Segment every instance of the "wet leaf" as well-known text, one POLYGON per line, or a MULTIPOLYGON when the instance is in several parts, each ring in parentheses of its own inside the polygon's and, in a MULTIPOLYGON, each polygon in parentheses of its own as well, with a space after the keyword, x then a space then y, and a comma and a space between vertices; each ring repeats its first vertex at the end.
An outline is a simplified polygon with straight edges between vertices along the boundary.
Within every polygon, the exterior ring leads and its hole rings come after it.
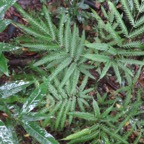
POLYGON ((18 0, 1 0, 0 3, 0 19, 3 18, 5 13, 8 9, 9 8, 18 0))
POLYGON ((30 112, 30 111, 34 109, 43 98, 46 94, 47 90, 47 85, 44 83, 42 84, 32 92, 32 93, 26 101, 23 106, 21 112, 21 114, 30 112))
MULTIPOLYGON (((17 50, 21 48, 22 47, 12 45, 7 43, 0 42, 0 52, 4 52, 8 51, 8 52, 17 50)), ((1 30, 1 25, 0 28, 1 30)))
POLYGON ((21 91, 31 84, 33 82, 25 82, 21 80, 22 81, 16 81, 4 84, 4 85, 0 87, 0 98, 6 98, 10 96, 12 96, 17 93, 21 91))
POLYGON ((0 32, 3 32, 7 26, 8 25, 9 25, 11 21, 9 20, 2 20, 1 18, 0 23, 0 32))
POLYGON ((41 128, 39 125, 32 122, 27 123, 29 122, 23 122, 23 124, 22 124, 26 131, 32 136, 41 144, 58 144, 58 143, 51 134, 47 133, 47 131, 46 130, 41 128))
POLYGON ((47 115, 41 114, 40 114, 37 112, 32 112, 34 113, 30 112, 32 113, 28 113, 22 116, 22 120, 24 120, 28 122, 29 121, 38 121, 44 119, 48 118, 47 117, 47 115))
POLYGON ((2 141, 2 144, 17 144, 16 141, 13 140, 12 131, 9 130, 4 123, 0 120, 0 144, 2 141))

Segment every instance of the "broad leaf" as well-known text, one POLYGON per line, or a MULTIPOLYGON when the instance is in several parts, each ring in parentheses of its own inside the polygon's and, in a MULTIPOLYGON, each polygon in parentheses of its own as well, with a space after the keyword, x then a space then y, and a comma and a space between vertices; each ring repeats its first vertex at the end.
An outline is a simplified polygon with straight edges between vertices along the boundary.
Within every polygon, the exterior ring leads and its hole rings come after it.
POLYGON ((25 82, 21 80, 22 81, 18 81, 7 83, 0 87, 0 98, 6 98, 10 96, 12 96, 17 93, 21 91, 31 84, 31 82, 25 82))
POLYGON ((21 112, 21 114, 29 112, 34 109, 43 98, 45 96, 47 89, 46 83, 44 83, 40 85, 39 88, 36 88, 26 101, 23 106, 21 112))
POLYGON ((0 32, 3 32, 5 30, 6 26, 10 24, 11 21, 9 20, 4 20, 0 19, 0 32))
POLYGON ((11 51, 14 51, 20 49, 21 47, 13 45, 6 43, 0 42, 0 52, 2 52, 9 51, 7 52, 11 51))
POLYGON ((15 140, 14 140, 12 135, 12 131, 9 130, 1 120, 0 121, 0 143, 5 144, 17 144, 15 140))
POLYGON ((22 116, 22 120, 27 121, 27 122, 30 121, 37 121, 42 120, 47 118, 47 116, 48 115, 40 114, 37 112, 32 112, 28 113, 22 116))
POLYGON ((0 3, 0 19, 3 18, 5 13, 8 9, 10 7, 18 0, 1 0, 0 3))
POLYGON ((28 123, 29 122, 23 122, 23 124, 22 124, 26 131, 32 136, 41 144, 58 144, 58 143, 51 134, 47 133, 47 131, 46 130, 41 128, 39 125, 32 122, 28 123))

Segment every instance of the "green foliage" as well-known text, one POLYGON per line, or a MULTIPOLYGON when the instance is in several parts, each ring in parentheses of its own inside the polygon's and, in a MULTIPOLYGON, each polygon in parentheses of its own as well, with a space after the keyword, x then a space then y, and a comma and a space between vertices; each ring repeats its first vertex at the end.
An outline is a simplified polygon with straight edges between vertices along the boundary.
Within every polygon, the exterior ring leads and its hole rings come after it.
MULTIPOLYGON (((78 1, 80 0, 68 1, 70 0, 65 0, 65 6, 59 6, 57 10, 56 11, 57 16, 60 18, 60 14, 62 13, 66 13, 65 14, 70 16, 71 21, 74 22, 78 21, 80 23, 87 23, 87 21, 90 17, 90 13, 89 13, 85 10, 89 9, 89 5, 85 4, 84 1, 85 0, 78 1)), ((63 2, 59 1, 58 0, 57 5, 61 5, 59 4, 63 2)))
POLYGON ((137 36, 141 36, 143 32, 144 28, 143 26, 144 22, 143 11, 141 10, 143 5, 143 2, 139 3, 139 1, 135 1, 134 5, 136 9, 135 13, 133 15, 133 11, 130 10, 129 3, 125 0, 121 0, 122 7, 124 11, 121 15, 112 2, 108 1, 110 11, 106 12, 104 8, 102 6, 101 9, 105 17, 107 18, 106 23, 93 9, 93 14, 96 19, 98 24, 96 42, 98 43, 90 43, 86 44, 87 47, 93 50, 93 53, 84 55, 84 57, 89 58, 89 59, 100 63, 104 63, 104 67, 100 74, 100 79, 104 77, 108 72, 108 70, 112 67, 114 71, 118 81, 121 85, 122 81, 122 76, 123 74, 133 76, 133 74, 128 66, 128 64, 140 65, 144 65, 143 61, 136 60, 134 57, 143 56, 144 54, 143 48, 144 44, 138 40, 137 36), (123 16, 124 15, 128 16, 127 17, 128 22, 126 22, 123 16), (130 27, 127 27, 128 23, 129 22, 130 27))
POLYGON ((53 83, 49 83, 48 85, 48 89, 49 93, 46 98, 46 102, 43 103, 45 106, 41 111, 40 113, 44 113, 48 116, 47 117, 43 123, 43 125, 44 127, 49 124, 51 128, 62 130, 64 127, 66 122, 66 120, 69 125, 71 124, 73 120, 73 116, 68 116, 68 113, 76 111, 76 109, 78 109, 83 112, 85 112, 87 108, 90 108, 89 100, 90 102, 91 98, 88 94, 93 89, 84 89, 88 78, 86 77, 85 77, 82 82, 80 86, 78 87, 74 84, 73 86, 73 82, 72 80, 67 82, 65 87, 63 88, 60 87, 61 83, 60 82, 57 78, 55 78, 53 83))
POLYGON ((18 0, 13 0, 5 1, 7 0, 2 0, 0 3, 0 32, 4 32, 3 31, 7 26, 8 25, 9 25, 11 21, 6 19, 4 19, 5 12, 9 9, 7 8, 9 8, 18 0))
POLYGON ((41 84, 38 88, 35 89, 25 101, 17 101, 17 99, 16 98, 10 101, 9 100, 10 97, 15 97, 14 95, 23 90, 31 84, 31 82, 26 82, 20 81, 18 82, 6 84, 5 85, 0 87, 0 109, 1 111, 6 113, 8 117, 4 120, 7 122, 2 122, 4 121, 0 120, 0 130, 1 132, 0 139, 2 143, 7 144, 11 143, 14 144, 19 144, 18 139, 15 132, 15 127, 18 125, 22 125, 25 130, 39 142, 42 144, 48 143, 53 144, 58 144, 58 143, 53 137, 53 136, 46 132, 46 130, 41 128, 35 121, 41 120, 45 118, 45 115, 42 115, 37 112, 32 112, 33 109, 37 107, 40 101, 45 97, 47 89, 46 87, 46 83, 41 84), (13 102, 17 102, 24 105, 21 107, 20 107, 13 102))
POLYGON ((6 52, 10 52, 15 51, 21 48, 19 46, 11 45, 13 44, 4 43, 0 42, 0 75, 4 74, 8 76, 9 76, 8 65, 7 64, 8 60, 7 59, 4 55, 3 53, 6 52))
MULTIPOLYGON (((126 95, 128 96, 127 97, 123 104, 122 102, 120 105, 120 100, 117 99, 116 101, 109 106, 106 105, 109 100, 105 100, 101 103, 98 101, 93 100, 92 107, 93 105, 93 112, 72 112, 68 114, 82 119, 83 119, 91 121, 90 127, 79 131, 64 138, 63 140, 69 140, 71 141, 67 143, 70 144, 74 144, 78 143, 80 144, 84 142, 97 143, 107 142, 112 143, 123 143, 127 144, 129 143, 128 138, 132 133, 132 131, 125 131, 125 133, 123 133, 124 128, 126 125, 126 123, 128 123, 132 126, 131 129, 136 128, 137 124, 138 126, 141 120, 142 123, 142 121, 138 115, 137 111, 138 111, 141 104, 142 104, 140 100, 140 96, 138 93, 136 101, 133 103, 131 103, 131 93, 130 93, 126 95), (138 122, 134 120, 139 119, 138 122), (102 106, 100 108, 99 104, 100 105, 102 106), (115 106, 119 105, 119 107, 115 106), (126 106, 129 105, 129 107, 126 106)), ((98 100, 103 97, 104 96, 99 96, 98 100)))
POLYGON ((65 15, 62 15, 58 30, 56 27, 52 22, 49 12, 46 7, 47 6, 43 6, 44 19, 45 20, 41 21, 41 24, 34 18, 29 15, 25 12, 24 12, 20 6, 16 4, 15 6, 20 13, 29 21, 30 27, 27 27, 17 23, 14 24, 17 26, 27 33, 32 36, 29 40, 29 43, 25 42, 21 46, 27 47, 31 50, 37 51, 37 50, 41 51, 44 50, 47 54, 41 59, 32 65, 36 67, 38 66, 45 65, 45 67, 48 71, 51 67, 52 68, 56 69, 50 74, 49 79, 50 81, 54 79, 58 74, 64 72, 62 71, 66 71, 66 73, 61 85, 62 86, 64 85, 69 78, 73 78, 80 73, 82 73, 92 78, 95 78, 89 73, 89 69, 93 68, 92 66, 88 66, 86 63, 87 59, 82 57, 87 52, 84 46, 85 40, 85 34, 83 31, 81 39, 79 36, 79 32, 78 29, 75 24, 73 27, 73 33, 71 30, 69 18, 66 23, 65 25, 65 15), (40 43, 38 40, 36 39, 40 39, 40 43), (44 22, 46 21, 47 23, 44 22))
MULTIPOLYGON (((0 72, 8 76, 14 77, 17 81, 6 83, 0 87, 0 112, 7 114, 0 121, 0 132, 1 130, 0 140, 4 143, 10 143, 19 144, 19 139, 15 131, 19 125, 38 142, 42 144, 50 143, 55 144, 59 143, 44 129, 50 129, 61 141, 59 142, 68 141, 67 144, 84 144, 82 143, 100 144, 104 143, 111 144, 126 144, 131 143, 130 139, 136 130, 139 136, 135 136, 132 143, 137 144, 142 140, 144 134, 143 125, 143 106, 142 97, 143 93, 138 86, 134 87, 139 80, 141 74, 142 66, 144 65, 143 58, 144 53, 143 49, 144 45, 141 41, 141 37, 144 29, 144 22, 143 18, 144 6, 144 2, 136 0, 132 1, 120 0, 119 2, 122 6, 121 13, 111 1, 108 1, 109 8, 107 12, 101 4, 101 10, 105 18, 101 18, 98 13, 92 10, 94 16, 96 20, 96 37, 94 43, 90 43, 87 39, 84 31, 80 32, 76 24, 72 24, 72 15, 68 16, 63 13, 60 14, 60 21, 57 25, 58 18, 53 19, 46 5, 42 6, 41 15, 34 16, 25 12, 18 4, 14 5, 18 12, 24 17, 28 24, 24 25, 15 22, 11 22, 24 33, 22 35, 14 39, 13 44, 4 43, 0 43, 0 72), (7 59, 4 56, 3 52, 11 52, 24 47, 25 47, 43 57, 26 67, 30 71, 32 82, 28 82, 23 80, 19 80, 15 73, 11 74, 8 73, 7 59), (110 88, 104 83, 100 84, 99 80, 109 73, 115 74, 118 82, 123 86, 115 91, 110 88), (93 65, 95 65, 100 76, 97 81, 92 74, 95 70, 93 65), (104 94, 103 90, 99 85, 104 84, 108 93, 104 94), (137 72, 134 72, 132 65, 136 65, 137 72), (92 73, 89 69, 93 69, 92 73), (61 135, 58 131, 62 131, 61 135)), ((79 8, 84 9, 86 5, 83 5, 83 0, 77 5, 76 1, 71 2, 78 13, 79 8)), ((26 71, 24 75, 19 78, 24 79, 29 76, 26 71)), ((8 21, 2 21, 2 25, 6 25, 10 23, 9 19, 8 21)), ((4 29, 0 27, 0 31, 4 29)))

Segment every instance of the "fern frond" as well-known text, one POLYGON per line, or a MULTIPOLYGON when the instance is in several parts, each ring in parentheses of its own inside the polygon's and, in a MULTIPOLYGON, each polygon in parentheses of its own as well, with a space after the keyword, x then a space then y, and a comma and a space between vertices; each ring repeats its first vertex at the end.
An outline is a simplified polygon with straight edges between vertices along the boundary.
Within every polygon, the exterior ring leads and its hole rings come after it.
POLYGON ((78 37, 78 30, 76 26, 76 24, 74 24, 73 33, 72 34, 71 47, 70 53, 71 57, 75 57, 74 56, 76 50, 76 46, 79 38, 78 37))
POLYGON ((133 27, 134 25, 134 19, 129 6, 128 3, 128 1, 126 0, 121 0, 121 3, 126 14, 128 19, 129 19, 130 22, 133 27))
POLYGON ((117 31, 116 32, 110 23, 107 23, 106 26, 107 28, 106 29, 111 35, 118 45, 122 45, 122 40, 117 31))
POLYGON ((71 100, 69 100, 66 105, 63 115, 61 119, 60 129, 61 127, 61 130, 64 126, 66 119, 67 114, 69 111, 71 107, 71 103, 72 105, 71 100))
POLYGON ((114 14, 116 18, 118 23, 119 23, 119 26, 125 35, 126 37, 128 35, 128 31, 127 28, 124 23, 122 18, 121 17, 121 16, 112 2, 109 1, 108 3, 114 14))
POLYGON ((78 68, 80 72, 89 77, 93 79, 95 79, 95 78, 89 71, 82 67, 80 67, 78 68))
POLYGON ((142 42, 140 41, 133 41, 122 45, 123 48, 140 48, 142 46, 142 42))
POLYGON ((97 21, 98 22, 101 24, 102 24, 103 27, 105 24, 103 20, 101 18, 96 12, 96 11, 92 9, 93 14, 95 18, 97 21))
POLYGON ((52 112, 51 110, 47 117, 43 123, 43 127, 45 127, 52 117, 57 110, 61 107, 62 107, 63 101, 59 101, 55 106, 53 110, 52 108, 52 112))
POLYGON ((88 102, 83 98, 82 97, 80 98, 82 103, 88 108, 90 108, 90 106, 88 102))
POLYGON ((54 78, 54 83, 60 94, 64 99, 67 99, 68 97, 64 90, 64 88, 63 90, 60 86, 60 83, 58 79, 56 78, 54 78))
POLYGON ((29 15, 23 10, 21 6, 20 6, 16 3, 15 2, 14 8, 15 6, 17 10, 27 19, 28 19, 28 21, 40 30, 40 31, 49 35, 50 34, 46 31, 44 27, 39 24, 39 22, 38 22, 29 15))
POLYGON ((76 139, 69 142, 67 143, 70 144, 77 144, 78 142, 78 144, 82 142, 89 141, 97 137, 99 132, 98 130, 97 132, 95 132, 88 134, 76 139))
POLYGON ((50 17, 48 9, 47 10, 46 6, 43 6, 43 11, 45 15, 46 20, 50 30, 52 37, 53 42, 55 39, 56 41, 56 37, 54 27, 52 23, 52 21, 50 17))
POLYGON ((51 69, 49 68, 56 67, 58 64, 59 66, 60 61, 64 61, 65 59, 66 57, 67 59, 67 56, 61 59, 58 59, 51 62, 49 62, 49 63, 46 67, 46 69, 51 69))
POLYGON ((66 106, 68 101, 66 99, 63 103, 62 107, 61 107, 59 112, 56 118, 55 127, 55 129, 58 129, 61 121, 61 119, 63 115, 65 107, 66 106))
MULTIPOLYGON (((50 57, 49 55, 44 57, 40 60, 35 63, 34 62, 34 66, 39 66, 48 62, 52 61, 52 60, 56 60, 60 61, 60 59, 66 58, 67 54, 64 52, 60 52, 52 54, 51 55, 50 57)), ((55 62, 56 62, 57 61, 55 61, 55 62)))
POLYGON ((63 87, 64 85, 70 77, 74 71, 77 65, 74 61, 70 66, 66 72, 66 73, 60 85, 60 87, 63 87))
POLYGON ((70 112, 69 114, 79 118, 84 119, 90 121, 96 121, 96 119, 94 115, 87 112, 70 112))
POLYGON ((142 27, 138 28, 130 33, 128 37, 129 38, 135 38, 137 36, 142 34, 143 32, 144 34, 144 26, 140 26, 142 27))
POLYGON ((22 46, 30 48, 36 51, 37 50, 49 50, 47 51, 51 50, 55 50, 59 48, 59 46, 57 45, 48 45, 36 43, 35 44, 27 43, 25 44, 21 44, 22 46))
POLYGON ((111 59, 107 56, 96 54, 85 54, 84 57, 88 58, 88 59, 100 62, 106 62, 110 60, 111 59))
POLYGON ((144 12, 144 2, 142 1, 139 11, 140 13, 144 12))
POLYGON ((72 83, 72 84, 71 88, 72 86, 71 90, 71 94, 76 93, 76 89, 80 75, 80 71, 77 69, 79 68, 75 69, 73 76, 72 83))
POLYGON ((120 63, 118 63, 118 65, 124 72, 130 74, 128 75, 133 76, 133 74, 131 70, 122 64, 120 63))
POLYGON ((84 50, 84 46, 85 38, 85 32, 83 31, 82 35, 79 46, 78 47, 80 48, 77 48, 77 52, 75 54, 75 61, 78 61, 84 50))
POLYGON ((137 50, 133 51, 128 50, 130 51, 126 50, 128 51, 124 50, 120 50, 122 51, 118 51, 118 55, 129 56, 140 56, 144 55, 144 51, 135 51, 137 50))
POLYGON ((117 78, 118 82, 121 84, 122 81, 121 78, 120 72, 118 67, 116 63, 114 62, 113 61, 112 66, 113 68, 117 78))
POLYGON ((119 62, 125 63, 139 65, 144 65, 144 62, 142 61, 131 59, 122 59, 118 61, 121 61, 119 62))
POLYGON ((64 29, 64 25, 65 15, 63 13, 60 19, 59 29, 59 33, 58 33, 60 46, 61 47, 65 46, 64 45, 64 34, 63 33, 64 29))
POLYGON ((39 38, 47 41, 51 41, 51 38, 48 36, 46 36, 42 34, 40 34, 33 30, 29 28, 27 28, 27 27, 20 24, 16 23, 13 22, 14 26, 15 25, 27 33, 37 38, 39 38))
POLYGON ((71 34, 70 23, 70 22, 69 18, 68 21, 66 23, 65 33, 64 38, 65 46, 66 52, 69 52, 70 50, 71 34))
POLYGON ((55 70, 49 77, 50 82, 58 73, 59 73, 71 63, 72 59, 73 58, 67 58, 60 64, 59 65, 55 70))
POLYGON ((117 134, 110 131, 109 128, 108 128, 104 126, 102 127, 101 127, 104 132, 105 132, 109 135, 113 137, 117 140, 121 141, 123 144, 128 144, 128 142, 117 134))
POLYGON ((82 92, 83 91, 88 81, 88 76, 85 76, 79 88, 82 92))
POLYGON ((111 65, 111 62, 109 60, 107 63, 106 61, 105 67, 103 69, 101 75, 100 73, 100 77, 99 80, 103 78, 105 76, 109 69, 111 65))
POLYGON ((99 118, 100 116, 100 109, 96 101, 93 99, 93 103, 92 104, 94 111, 95 117, 99 118))
POLYGON ((81 102, 81 98, 77 98, 79 109, 80 107, 80 111, 85 112, 85 108, 82 101, 81 102))
POLYGON ((61 95, 59 95, 57 90, 56 90, 54 86, 49 83, 48 87, 49 91, 57 100, 61 100, 62 99, 61 95))
POLYGON ((136 22, 135 20, 135 24, 134 27, 137 28, 141 26, 142 25, 144 25, 144 16, 140 17, 136 22))
POLYGON ((138 0, 134 0, 135 8, 136 6, 137 11, 139 11, 140 7, 139 1, 138 0))
MULTIPOLYGON (((74 112, 75 111, 76 103, 76 97, 74 97, 73 96, 72 101, 70 109, 70 112, 74 112)), ((72 123, 73 117, 71 114, 69 117, 69 125, 72 123)))

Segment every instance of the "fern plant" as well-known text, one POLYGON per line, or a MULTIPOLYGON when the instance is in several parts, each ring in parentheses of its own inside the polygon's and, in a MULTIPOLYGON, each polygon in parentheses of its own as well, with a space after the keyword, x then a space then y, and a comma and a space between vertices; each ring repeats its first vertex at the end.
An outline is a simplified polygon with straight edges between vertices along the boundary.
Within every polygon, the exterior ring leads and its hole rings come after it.
POLYGON ((73 85, 73 80, 69 80, 64 88, 61 88, 60 85, 61 84, 58 78, 54 78, 54 79, 53 83, 49 83, 48 86, 48 90, 49 92, 46 98, 46 100, 41 104, 45 106, 45 107, 39 112, 43 114, 43 113, 47 115, 47 117, 44 121, 43 124, 44 128, 46 125, 50 125, 51 128, 57 130, 63 130, 63 129, 65 126, 67 120, 67 124, 69 125, 71 124, 73 120, 73 116, 68 116, 68 113, 76 111, 76 109, 78 109, 83 112, 85 112, 89 107, 90 109, 90 103, 91 97, 87 94, 94 89, 91 88, 87 89, 85 89, 85 88, 88 78, 86 75, 83 80, 80 85, 80 86, 75 87, 75 85, 73 85))
MULTIPOLYGON (((127 144, 129 143, 129 138, 132 134, 134 129, 141 123, 141 126, 143 126, 143 121, 142 119, 136 120, 138 118, 138 114, 137 112, 141 109, 139 109, 142 104, 140 99, 141 99, 140 93, 137 94, 137 99, 135 102, 131 103, 132 99, 131 98, 131 93, 127 93, 127 97, 123 104, 120 99, 116 99, 108 108, 108 100, 104 97, 98 96, 98 101, 93 100, 92 107, 93 105, 93 112, 73 112, 69 113, 70 117, 72 114, 72 116, 89 121, 89 127, 87 124, 87 128, 86 128, 68 136, 62 140, 69 140, 68 144, 77 144, 75 143, 81 144, 85 142, 92 143, 90 144, 94 144, 109 143, 107 144, 115 143, 122 144, 120 143, 127 144), (125 132, 124 128, 128 125, 130 126, 130 130, 125 132), (99 101, 103 102, 100 105, 99 101), (107 109, 104 108, 106 105, 107 109), (129 107, 126 106, 130 105, 129 106, 129 107)), ((135 140, 133 143, 137 144, 143 136, 142 136, 144 131, 142 129, 140 132, 139 130, 139 135, 135 140)))
POLYGON ((134 1, 134 5, 136 10, 135 13, 130 9, 129 3, 125 0, 121 0, 120 3, 122 4, 123 12, 121 15, 112 2, 108 2, 109 6, 109 10, 107 13, 103 7, 101 7, 101 9, 106 19, 106 21, 105 21, 94 11, 93 10, 93 14, 97 21, 98 25, 97 32, 96 43, 90 43, 85 45, 89 48, 93 49, 93 53, 84 55, 84 57, 91 59, 91 60, 99 62, 104 64, 104 68, 103 69, 100 73, 100 79, 105 76, 108 71, 110 67, 112 67, 114 71, 118 81, 121 85, 122 81, 122 77, 123 72, 128 75, 133 76, 133 74, 131 70, 129 65, 144 65, 144 64, 143 60, 137 60, 135 59, 139 56, 143 56, 144 54, 144 53, 143 49, 144 45, 140 39, 140 37, 144 31, 144 26, 143 7, 144 3, 142 0, 141 3, 137 0, 134 1), (124 16, 125 14, 128 22, 125 21, 124 16), (131 26, 127 27, 128 23, 131 26))
POLYGON ((45 56, 41 59, 33 64, 34 67, 45 65, 45 70, 53 69, 49 78, 50 81, 54 79, 58 74, 66 70, 67 71, 61 86, 63 86, 70 77, 74 77, 77 76, 79 80, 79 76, 81 72, 82 73, 92 78, 95 78, 89 73, 89 69, 93 67, 91 66, 86 64, 87 60, 87 59, 81 56, 87 52, 84 46, 85 40, 85 34, 83 31, 82 36, 83 37, 79 37, 79 33, 78 29, 75 24, 73 27, 73 33, 71 30, 70 22, 69 18, 65 24, 65 15, 62 15, 59 26, 59 28, 58 28, 53 24, 47 7, 43 5, 43 8, 44 18, 41 18, 40 22, 22 10, 22 8, 17 4, 15 4, 15 6, 20 13, 26 18, 30 25, 28 27, 17 23, 13 23, 18 27, 20 28, 26 33, 30 35, 29 39, 25 39, 21 42, 21 46, 29 48, 30 50, 37 51, 45 51, 45 56))

